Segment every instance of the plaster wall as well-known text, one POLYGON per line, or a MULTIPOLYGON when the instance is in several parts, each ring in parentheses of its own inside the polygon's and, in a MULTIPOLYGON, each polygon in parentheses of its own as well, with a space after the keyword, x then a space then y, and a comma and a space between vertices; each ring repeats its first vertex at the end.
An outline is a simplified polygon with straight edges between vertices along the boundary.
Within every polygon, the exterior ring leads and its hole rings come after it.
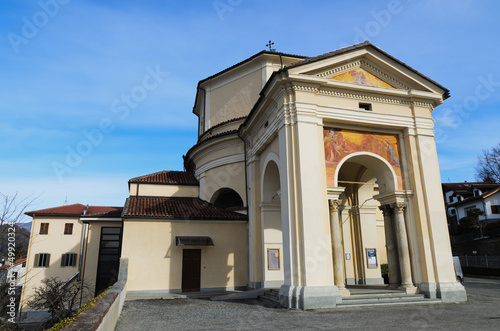
POLYGON ((146 291, 163 290, 180 291, 182 286, 182 260, 183 248, 190 249, 201 249, 201 289, 247 286, 247 257, 246 222, 231 222, 225 221, 217 222, 150 220, 125 220, 123 238, 122 257, 129 258, 129 268, 127 286, 128 291, 146 291), (212 238, 215 246, 176 246, 175 236, 208 236, 212 238))
POLYGON ((129 190, 130 196, 144 196, 167 197, 199 197, 199 186, 178 185, 156 184, 140 184, 132 183, 129 190))

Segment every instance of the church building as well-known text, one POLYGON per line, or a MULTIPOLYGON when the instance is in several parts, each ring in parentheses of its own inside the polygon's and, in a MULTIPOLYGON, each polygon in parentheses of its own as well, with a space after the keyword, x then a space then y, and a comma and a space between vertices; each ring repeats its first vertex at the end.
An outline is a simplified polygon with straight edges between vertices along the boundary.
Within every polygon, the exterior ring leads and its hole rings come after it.
MULTIPOLYGON (((388 263, 388 286, 408 294, 422 293, 428 298, 439 298, 444 302, 466 301, 465 288, 456 281, 447 226, 433 127, 432 111, 450 96, 447 89, 369 42, 365 42, 315 57, 305 57, 270 51, 263 51, 198 83, 193 110, 198 119, 198 142, 183 155, 185 171, 162 171, 128 180, 129 196, 122 210, 110 207, 99 213, 72 215, 80 235, 56 256, 74 251, 73 271, 81 276, 86 264, 91 265, 83 277, 94 285, 99 277, 99 265, 106 265, 106 238, 119 240, 114 255, 128 258, 127 295, 131 297, 160 297, 169 293, 257 288, 279 288, 279 300, 284 307, 306 309, 335 307, 350 295, 349 287, 359 285, 382 285, 381 264, 388 263)), ((34 217, 32 236, 39 235, 40 221, 50 216, 50 222, 66 224, 63 207, 52 208, 49 216, 44 216, 44 210, 29 212, 34 217)), ((28 258, 28 270, 43 271, 34 255, 51 251, 47 245, 39 252, 35 241, 28 258)), ((47 265, 47 269, 64 264, 57 261, 47 265)))

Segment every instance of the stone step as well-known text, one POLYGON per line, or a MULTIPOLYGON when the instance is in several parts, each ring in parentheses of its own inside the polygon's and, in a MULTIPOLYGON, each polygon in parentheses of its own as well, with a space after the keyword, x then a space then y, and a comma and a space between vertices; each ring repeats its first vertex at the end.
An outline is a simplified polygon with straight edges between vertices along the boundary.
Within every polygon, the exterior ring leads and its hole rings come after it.
POLYGON ((273 289, 273 290, 266 291, 266 292, 261 295, 259 295, 259 299, 268 305, 272 306, 273 307, 281 307, 280 303, 279 302, 279 291, 273 289))
POLYGON ((383 299, 386 298, 420 298, 424 299, 426 295, 422 294, 408 294, 401 292, 399 293, 385 293, 363 294, 351 294, 350 297, 345 298, 343 298, 347 300, 354 299, 377 298, 383 299))
POLYGON ((397 302, 424 301, 425 299, 423 295, 408 295, 406 296, 395 296, 391 297, 381 296, 380 297, 374 296, 354 296, 342 299, 342 304, 348 305, 350 304, 367 303, 387 302, 388 303, 393 302, 397 302))
POLYGON ((358 302, 346 300, 343 299, 342 303, 336 306, 339 308, 349 308, 364 307, 377 306, 400 305, 412 305, 433 304, 442 303, 442 300, 438 299, 430 299, 408 300, 403 299, 397 300, 385 299, 381 299, 377 301, 358 301, 358 302))

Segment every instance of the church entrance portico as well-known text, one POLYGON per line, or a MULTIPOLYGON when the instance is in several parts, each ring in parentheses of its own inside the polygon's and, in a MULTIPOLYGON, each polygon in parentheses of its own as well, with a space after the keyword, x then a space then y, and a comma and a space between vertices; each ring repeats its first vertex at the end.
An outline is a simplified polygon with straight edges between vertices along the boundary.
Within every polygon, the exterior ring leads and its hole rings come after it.
POLYGON ((397 190, 398 186, 396 173, 390 163, 380 156, 369 152, 356 152, 341 160, 336 170, 335 182, 342 186, 328 187, 328 193, 332 239, 335 284, 341 291, 344 298, 348 295, 344 285, 384 285, 380 266, 382 261, 387 262, 389 269, 389 279, 390 287, 403 290, 409 294, 415 293, 416 289, 413 284, 407 232, 404 211, 410 191, 397 190), (378 208, 383 212, 383 216, 376 212, 378 208))

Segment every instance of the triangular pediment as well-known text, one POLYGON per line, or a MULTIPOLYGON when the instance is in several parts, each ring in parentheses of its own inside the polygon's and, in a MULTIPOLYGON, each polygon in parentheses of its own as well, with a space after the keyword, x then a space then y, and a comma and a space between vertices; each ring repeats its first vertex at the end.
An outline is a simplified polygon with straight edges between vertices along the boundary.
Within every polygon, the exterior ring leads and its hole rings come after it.
POLYGON ((311 58, 306 59, 295 64, 289 67, 289 71, 291 75, 306 76, 313 79, 318 78, 322 80, 334 83, 338 82, 346 87, 351 84, 354 89, 357 86, 363 86, 363 89, 374 87, 380 92, 380 88, 396 90, 417 91, 448 97, 448 90, 402 62, 372 45, 368 43, 362 43, 357 45, 311 58))
POLYGON ((395 75, 382 68, 382 67, 367 59, 362 58, 339 65, 325 67, 310 73, 318 77, 354 84, 387 88, 396 89, 403 89, 408 90, 417 87, 412 84, 401 79, 395 75))
POLYGON ((394 88, 394 87, 376 76, 365 70, 359 67, 329 78, 335 80, 350 83, 380 87, 389 88, 394 88))

